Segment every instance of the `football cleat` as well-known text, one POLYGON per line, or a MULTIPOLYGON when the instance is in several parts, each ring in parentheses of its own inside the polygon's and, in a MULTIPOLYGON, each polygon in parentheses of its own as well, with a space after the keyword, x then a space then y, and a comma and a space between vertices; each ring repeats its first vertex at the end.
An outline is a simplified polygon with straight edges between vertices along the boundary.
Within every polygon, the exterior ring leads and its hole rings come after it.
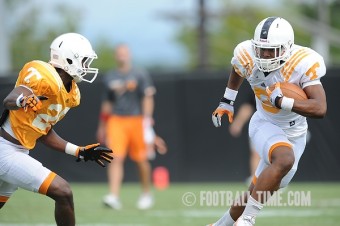
POLYGON ((241 216, 241 218, 240 216, 236 222, 235 222, 233 226, 254 226, 255 224, 255 218, 250 216, 241 216))

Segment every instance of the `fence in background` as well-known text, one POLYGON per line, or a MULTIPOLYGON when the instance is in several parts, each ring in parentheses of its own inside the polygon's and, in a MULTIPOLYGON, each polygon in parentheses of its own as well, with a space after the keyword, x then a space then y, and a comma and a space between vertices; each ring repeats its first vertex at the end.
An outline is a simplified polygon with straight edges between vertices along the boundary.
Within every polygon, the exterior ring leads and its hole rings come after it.
MULTIPOLYGON (((165 166, 169 169, 171 180, 179 182, 212 181, 242 181, 248 176, 249 168, 249 151, 247 133, 247 129, 244 130, 240 138, 232 138, 228 132, 228 121, 224 118, 222 128, 215 128, 211 121, 211 113, 216 108, 223 93, 227 80, 227 73, 221 72, 162 74, 152 74, 157 89, 155 115, 155 128, 157 133, 165 139, 169 147, 168 155, 162 156, 158 155, 152 163, 153 167, 160 166, 165 166)), ((339 98, 340 70, 330 69, 322 81, 327 94, 328 104, 328 112, 325 119, 308 119, 311 133, 311 139, 300 162, 298 171, 294 179, 296 181, 340 181, 340 135, 339 98)), ((96 142, 95 136, 97 127, 102 87, 100 77, 92 84, 80 83, 82 99, 79 107, 71 110, 62 121, 54 128, 62 137, 76 144, 83 145, 96 142)), ((31 154, 45 165, 69 181, 106 181, 106 170, 93 163, 76 163, 72 156, 64 155, 38 144, 31 154)), ((0 95, 1 101, 14 85, 15 76, 0 79, 0 95)), ((127 159, 125 177, 125 181, 138 181, 137 170, 132 162, 127 159)), ((245 100, 250 91, 249 85, 245 81, 239 93, 235 109, 245 100)))

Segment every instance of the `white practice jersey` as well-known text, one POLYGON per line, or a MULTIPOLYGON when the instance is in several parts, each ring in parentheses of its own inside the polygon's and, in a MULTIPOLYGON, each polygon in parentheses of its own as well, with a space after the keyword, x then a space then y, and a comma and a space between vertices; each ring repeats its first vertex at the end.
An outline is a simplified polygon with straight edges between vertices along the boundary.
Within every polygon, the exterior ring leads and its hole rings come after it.
POLYGON ((254 53, 251 41, 247 40, 237 45, 234 51, 234 55, 231 62, 236 72, 241 76, 247 79, 256 97, 256 107, 260 116, 283 129, 288 136, 298 136, 307 131, 307 122, 305 117, 293 112, 290 112, 277 108, 271 104, 269 97, 266 91, 266 87, 276 83, 277 82, 287 82, 295 84, 303 88, 312 85, 321 84, 320 78, 324 76, 326 72, 326 69, 323 57, 313 50, 309 48, 297 45, 294 45, 292 49, 292 54, 283 67, 271 72, 267 75, 266 75, 258 69, 254 61, 254 53))

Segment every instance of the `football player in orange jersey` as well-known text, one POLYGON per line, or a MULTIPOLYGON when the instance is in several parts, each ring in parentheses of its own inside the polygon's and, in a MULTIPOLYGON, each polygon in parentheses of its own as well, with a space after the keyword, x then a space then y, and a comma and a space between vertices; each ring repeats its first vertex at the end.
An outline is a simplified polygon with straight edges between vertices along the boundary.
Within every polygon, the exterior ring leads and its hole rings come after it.
POLYGON ((104 167, 104 162, 110 162, 113 158, 110 154, 113 150, 94 144, 83 146, 78 146, 63 139, 51 128, 63 118, 70 108, 78 106, 80 102, 80 93, 76 83, 82 81, 93 82, 97 75, 98 69, 89 67, 92 62, 97 56, 88 40, 80 34, 72 33, 66 33, 56 38, 51 45, 51 57, 49 63, 37 60, 26 63, 20 72, 14 88, 3 101, 5 109, 1 119, 0 156, 0 209, 4 206, 10 197, 19 187, 31 191, 47 195, 55 201, 55 219, 57 225, 75 225, 75 217, 72 191, 69 184, 64 179, 45 167, 37 160, 29 156, 29 151, 35 147, 37 140, 54 149, 75 156, 78 161, 94 161, 104 167))
POLYGON ((234 51, 234 56, 231 61, 232 68, 225 92, 212 116, 213 123, 217 127, 221 127, 221 117, 228 114, 229 122, 233 122, 234 104, 239 88, 244 80, 248 81, 256 97, 256 111, 249 122, 249 137, 254 148, 261 158, 252 181, 249 187, 249 196, 245 195, 241 197, 233 204, 219 220, 211 225, 218 226, 255 226, 255 219, 268 199, 268 193, 272 194, 279 189, 287 186, 292 179, 297 170, 299 161, 305 149, 308 125, 306 117, 323 118, 327 110, 327 104, 325 92, 320 79, 326 74, 326 67, 322 56, 310 48, 294 44, 294 32, 289 22, 279 17, 268 17, 260 22, 255 30, 253 39, 244 41, 238 44, 234 51), (280 87, 280 82, 287 82, 297 85, 303 89, 307 96, 308 100, 297 100, 285 96, 280 87), (267 88, 275 84, 275 89, 271 91, 267 88))

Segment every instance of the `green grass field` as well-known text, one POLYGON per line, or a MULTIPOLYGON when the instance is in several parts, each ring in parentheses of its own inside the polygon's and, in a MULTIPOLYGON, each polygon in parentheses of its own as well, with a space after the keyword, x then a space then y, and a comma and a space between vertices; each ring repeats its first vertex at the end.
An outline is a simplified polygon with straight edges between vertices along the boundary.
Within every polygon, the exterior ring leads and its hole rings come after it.
MULTIPOLYGON (((107 191, 107 185, 103 183, 73 183, 72 186, 74 195, 77 225, 98 226, 171 226, 177 225, 184 226, 204 226, 218 219, 228 207, 220 196, 211 199, 206 195, 205 200, 201 194, 219 194, 224 192, 235 194, 246 189, 245 185, 241 183, 221 183, 217 184, 207 183, 173 183, 167 190, 161 191, 153 190, 156 202, 154 208, 144 211, 136 210, 135 205, 140 192, 138 184, 130 183, 123 185, 121 197, 123 205, 123 210, 117 211, 104 207, 101 200, 107 191)), ((257 226, 321 226, 331 226, 340 225, 340 183, 292 183, 283 193, 283 204, 288 202, 287 194, 292 191, 299 193, 310 191, 311 205, 303 207, 299 206, 266 206, 257 218, 257 226)), ((28 226, 35 225, 40 226, 55 225, 53 216, 54 202, 47 197, 22 190, 18 190, 0 212, 0 226, 28 226)))

